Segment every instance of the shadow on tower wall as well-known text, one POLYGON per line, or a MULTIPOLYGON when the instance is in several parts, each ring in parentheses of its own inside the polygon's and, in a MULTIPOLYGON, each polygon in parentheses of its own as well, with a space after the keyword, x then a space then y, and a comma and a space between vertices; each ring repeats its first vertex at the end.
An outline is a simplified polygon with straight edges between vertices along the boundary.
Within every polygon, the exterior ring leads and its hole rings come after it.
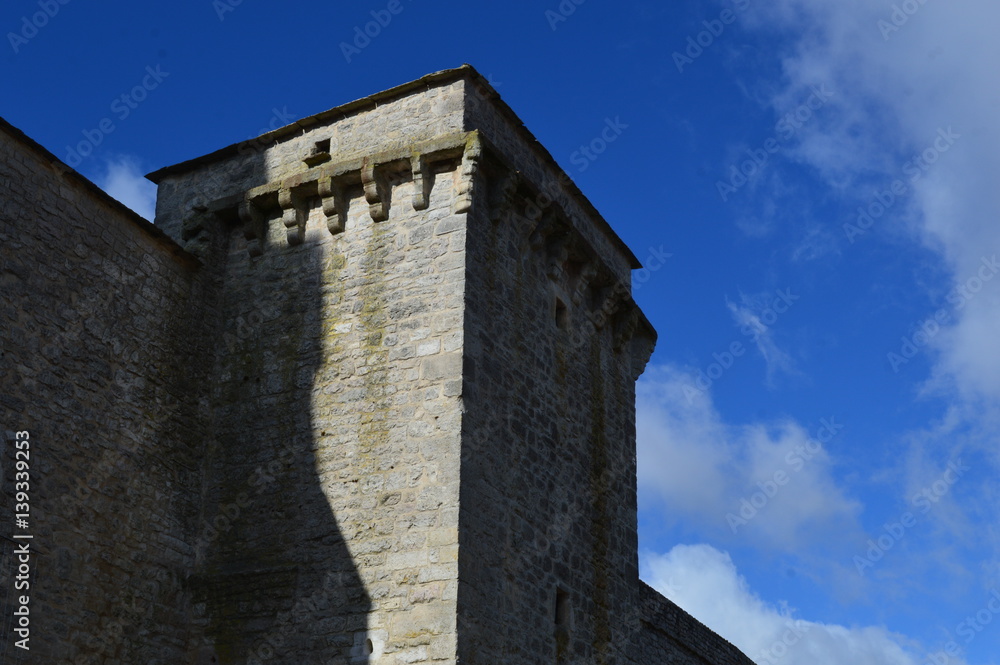
POLYGON ((312 242, 289 247, 281 220, 270 216, 261 255, 251 258, 241 229, 220 217, 214 253, 221 270, 218 301, 219 329, 214 384, 211 395, 214 429, 207 452, 202 525, 198 549, 198 572, 192 581, 196 630, 205 636, 196 647, 197 663, 225 665, 251 663, 335 665, 367 663, 373 648, 367 634, 367 616, 372 605, 323 486, 320 464, 342 471, 327 485, 352 482, 343 471, 347 463, 314 414, 315 394, 328 388, 336 374, 324 369, 324 335, 330 333, 329 305, 342 295, 342 258, 327 256, 331 245, 312 242))

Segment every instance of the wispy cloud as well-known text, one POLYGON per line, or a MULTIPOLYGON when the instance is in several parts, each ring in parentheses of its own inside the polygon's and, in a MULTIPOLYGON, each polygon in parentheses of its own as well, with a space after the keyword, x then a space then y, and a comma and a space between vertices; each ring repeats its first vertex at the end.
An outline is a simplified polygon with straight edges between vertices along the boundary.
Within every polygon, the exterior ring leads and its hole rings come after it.
POLYGON ((806 262, 818 259, 830 254, 839 254, 838 239, 821 225, 816 223, 811 223, 806 227, 800 240, 792 252, 792 260, 796 262, 806 262))
MULTIPOLYGON (((948 589, 968 591, 970 578, 978 578, 979 587, 990 588, 1000 582, 1000 567, 995 553, 1000 546, 1000 533, 993 526, 1000 503, 993 480, 1000 461, 995 442, 1000 433, 1000 279, 993 278, 993 257, 1000 254, 1000 123, 995 122, 1000 83, 996 70, 1000 49, 994 28, 1000 21, 1000 5, 990 0, 964 0, 950 3, 853 0, 778 0, 757 4, 742 17, 744 27, 782 48, 782 76, 750 86, 755 90, 767 89, 767 102, 780 117, 819 81, 839 92, 787 149, 785 154, 817 175, 827 190, 813 193, 827 211, 834 199, 842 210, 869 209, 898 180, 906 191, 884 207, 868 231, 894 244, 899 252, 937 256, 942 280, 911 286, 926 291, 927 298, 949 315, 934 334, 926 335, 921 351, 931 362, 928 376, 900 378, 919 382, 912 393, 916 401, 934 396, 939 411, 928 409, 928 422, 898 436, 901 452, 891 464, 892 490, 907 507, 913 494, 933 481, 951 459, 980 456, 981 475, 971 474, 936 504, 912 542, 913 556, 900 558, 891 570, 901 586, 911 587, 946 576, 948 589), (926 577, 913 575, 918 565, 926 577)), ((858 218, 858 212, 830 221, 828 231, 858 218)), ((780 198, 782 191, 763 192, 766 201, 780 198)), ((752 322, 739 303, 730 308, 752 322)), ((802 216, 797 212, 784 218, 788 226, 802 216)), ((912 337, 913 330, 902 327, 898 335, 912 337)))
POLYGON ((796 374, 795 365, 790 355, 777 346, 771 325, 775 323, 777 316, 774 306, 776 297, 774 293, 748 295, 741 292, 739 304, 727 299, 726 303, 736 325, 752 339, 758 351, 767 365, 767 384, 772 385, 775 374, 779 372, 790 374, 796 374), (772 314, 775 318, 769 321, 765 320, 768 313, 772 314))
POLYGON ((128 156, 119 156, 107 162, 104 173, 98 178, 96 183, 110 195, 146 219, 151 221, 155 218, 156 185, 145 178, 137 160, 128 156))
MULTIPOLYGON (((817 171, 832 190, 847 199, 869 202, 874 193, 899 177, 907 186, 906 205, 896 205, 880 224, 886 228, 907 229, 912 240, 936 251, 958 286, 975 273, 983 258, 1000 252, 1000 189, 994 185, 1000 175, 1000 125, 995 121, 996 100, 1000 90, 994 64, 1000 60, 1000 43, 991 27, 1000 23, 1000 6, 990 0, 965 0, 959 4, 934 2, 910 3, 916 11, 898 9, 903 4, 862 0, 779 0, 758 5, 744 15, 748 28, 790 36, 781 86, 769 99, 778 116, 820 80, 840 92, 816 120, 803 128, 788 153, 817 171), (943 131, 952 143, 945 153, 935 148, 943 131)), ((952 390, 960 400, 982 400, 995 409, 1000 403, 1000 349, 995 342, 1000 325, 1000 279, 983 287, 982 294, 959 311, 952 326, 933 341, 936 365, 933 377, 939 390, 952 390)))

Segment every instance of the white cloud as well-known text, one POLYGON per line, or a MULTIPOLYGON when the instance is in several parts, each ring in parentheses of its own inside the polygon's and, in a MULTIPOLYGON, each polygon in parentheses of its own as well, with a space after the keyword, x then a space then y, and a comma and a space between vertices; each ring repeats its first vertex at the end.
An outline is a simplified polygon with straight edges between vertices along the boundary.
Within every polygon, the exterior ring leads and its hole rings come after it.
POLYGON ((724 423, 715 409, 709 393, 698 390, 695 374, 669 365, 649 368, 637 386, 638 485, 645 501, 654 500, 664 507, 663 513, 703 526, 710 534, 726 538, 737 536, 768 548, 799 552, 832 543, 844 545, 864 542, 857 519, 861 506, 836 484, 833 474, 833 460, 819 440, 843 435, 836 419, 813 425, 813 433, 790 419, 732 427, 724 423))
MULTIPOLYGON (((947 405, 940 419, 905 437, 904 492, 906 497, 956 457, 978 451, 1000 464, 995 443, 1000 427, 1000 278, 995 259, 1000 257, 1000 127, 995 113, 1000 104, 1000 43, 993 28, 1000 22, 1000 5, 990 0, 957 0, 953 2, 881 0, 778 0, 757 4, 743 15, 748 29, 784 37, 769 42, 791 44, 784 53, 781 80, 761 83, 775 94, 766 95, 777 117, 798 105, 814 85, 827 85, 834 93, 824 110, 803 127, 787 154, 817 173, 851 208, 871 206, 898 179, 906 190, 856 243, 864 243, 881 234, 905 249, 908 242, 936 253, 950 283, 922 285, 936 304, 924 316, 901 327, 897 340, 907 336, 931 362, 931 371, 916 394, 943 397, 947 405), (938 328, 934 318, 940 312, 944 317, 938 328)), ((970 529, 970 519, 996 513, 1000 503, 988 480, 968 478, 957 493, 931 514, 940 546, 926 555, 948 562, 943 553, 960 541, 966 548, 987 542, 1000 548, 1000 532, 970 529)), ((856 214, 829 222, 834 233, 857 218, 856 214)), ((1000 570, 994 561, 979 561, 967 569, 1000 570)), ((956 580, 969 573, 957 569, 952 552, 948 569, 956 580)), ((995 584, 1000 573, 982 573, 985 584, 995 584)), ((845 243, 843 253, 863 250, 845 243)))
MULTIPOLYGON (((937 252, 959 287, 975 277, 983 261, 1000 253, 1000 124, 995 121, 1000 102, 1000 77, 996 70, 1000 49, 994 28, 1000 21, 1000 4, 987 0, 872 2, 868 0, 778 0, 757 4, 744 14, 749 28, 764 32, 779 31, 793 40, 783 63, 783 81, 770 100, 778 116, 797 105, 814 85, 827 85, 835 94, 821 114, 804 126, 790 155, 817 170, 833 190, 861 205, 868 205, 897 178, 902 180, 907 190, 876 223, 869 233, 905 230, 911 238, 937 252)), ((1000 404, 1000 347, 995 343, 1000 323, 1000 279, 993 279, 961 307, 950 310, 953 317, 946 330, 931 340, 935 363, 935 387, 971 401, 978 400, 993 406, 1000 404)))
MULTIPOLYGON (((947 283, 911 284, 911 288, 925 290, 935 304, 923 316, 900 327, 896 340, 906 335, 931 362, 931 371, 915 395, 944 397, 944 408, 920 430, 901 436, 904 451, 886 473, 907 507, 912 493, 932 482, 953 459, 980 454, 1000 465, 996 442, 1000 426, 1000 277, 993 257, 1000 258, 1000 128, 995 112, 1000 106, 1000 42, 994 32, 1000 20, 1000 4, 989 0, 772 0, 741 14, 745 27, 780 48, 782 75, 750 83, 751 94, 767 100, 778 118, 798 106, 814 86, 825 85, 834 92, 829 102, 804 126, 784 153, 803 166, 802 173, 815 173, 850 210, 878 202, 898 179, 906 192, 887 205, 887 210, 852 246, 842 231, 859 213, 826 220, 829 230, 841 237, 842 253, 857 252, 876 235, 897 244, 900 251, 929 249, 941 261, 933 272, 947 276, 947 283), (938 329, 924 327, 940 311, 945 319, 938 329)), ((995 552, 1000 545, 1000 532, 989 526, 999 506, 992 470, 965 478, 927 517, 927 534, 919 556, 909 557, 897 576, 900 586, 913 585, 916 571, 948 577, 953 588, 963 588, 967 578, 978 577, 986 589, 997 584, 1000 569, 995 552)), ((773 187, 763 198, 771 208, 785 193, 773 187)), ((786 211, 778 224, 798 222, 803 213, 786 211)), ((823 192, 815 192, 815 200, 830 201, 823 192)))
MULTIPOLYGON (((766 363, 767 373, 766 379, 769 386, 773 383, 774 376, 778 371, 790 374, 796 373, 792 358, 784 351, 778 347, 769 323, 773 324, 779 313, 774 309, 775 297, 772 293, 759 294, 751 296, 741 293, 739 305, 727 299, 726 303, 737 327, 746 332, 752 339, 759 353, 766 363), (775 318, 768 323, 766 319, 770 317, 775 318)), ((791 304, 777 303, 787 308, 791 304)))
MULTIPOLYGON (((739 648, 759 665, 813 665, 917 665, 922 662, 915 654, 920 649, 915 643, 880 626, 848 627, 804 620, 788 607, 775 607, 765 602, 750 589, 728 555, 708 545, 678 545, 666 554, 644 553, 641 564, 642 577, 652 586, 739 648)), ((960 661, 948 660, 953 665, 960 661)))
POLYGON ((97 184, 107 193, 146 219, 152 221, 155 215, 156 185, 145 178, 136 160, 130 157, 122 156, 108 162, 106 172, 98 179, 97 184))

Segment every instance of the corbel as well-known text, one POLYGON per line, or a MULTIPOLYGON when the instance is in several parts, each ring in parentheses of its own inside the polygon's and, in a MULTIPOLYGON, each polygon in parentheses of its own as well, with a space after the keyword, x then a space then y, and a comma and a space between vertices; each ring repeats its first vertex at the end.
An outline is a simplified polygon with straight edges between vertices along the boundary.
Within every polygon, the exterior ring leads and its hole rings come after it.
POLYGON ((598 268, 594 260, 587 260, 583 265, 573 295, 572 300, 575 305, 579 305, 588 293, 591 284, 598 275, 598 268))
POLYGON ((327 220, 327 226, 331 234, 337 235, 345 230, 347 211, 347 203, 343 188, 335 180, 332 176, 325 176, 318 179, 318 193, 321 199, 323 212, 327 220))
POLYGON ((495 199, 492 204, 490 215, 491 221, 495 224, 499 222, 505 212, 513 207, 515 198, 520 184, 520 174, 516 171, 511 170, 506 173, 501 182, 496 188, 495 199))
POLYGON ((411 169, 414 189, 413 194, 412 205, 415 210, 423 210, 429 208, 429 200, 433 182, 433 175, 430 171, 426 156, 421 152, 414 150, 411 157, 411 169))
POLYGON ((182 241, 186 242, 195 238, 201 234, 205 229, 205 225, 207 209, 203 207, 194 208, 185 215, 182 222, 181 237, 182 241))
POLYGON ((467 213, 472 209, 475 183, 479 170, 483 152, 483 147, 478 132, 473 132, 466 143, 465 149, 463 153, 453 212, 455 214, 467 213))
POLYGON ((369 205, 369 212, 373 222, 380 222, 388 219, 391 193, 373 159, 366 157, 363 161, 361 172, 362 183, 366 200, 369 205))
POLYGON ((301 244, 304 240, 307 217, 307 211, 299 196, 294 193, 292 189, 283 187, 278 192, 278 201, 282 214, 282 218, 286 233, 288 244, 294 246, 301 244))
POLYGON ((244 236, 247 241, 248 254, 252 257, 262 256, 262 242, 265 231, 265 214, 250 200, 249 195, 241 201, 239 208, 239 216, 242 223, 244 236))
POLYGON ((549 237, 555 233, 557 229, 555 215, 550 212, 545 212, 536 206, 532 207, 529 206, 526 215, 530 221, 534 222, 532 230, 528 237, 528 245, 530 249, 537 252, 541 251, 547 247, 549 237))
POLYGON ((602 329, 609 320, 615 320, 623 308, 630 300, 628 287, 620 282, 616 281, 611 284, 595 287, 595 311, 591 319, 597 329, 602 329))
POLYGON ((617 352, 621 350, 634 336, 639 322, 639 310, 637 305, 633 302, 629 302, 624 310, 620 312, 615 318, 615 324, 613 342, 613 349, 617 352))
POLYGON ((557 233, 549 239, 546 249, 547 263, 547 276, 551 279, 559 281, 563 272, 563 267, 569 256, 569 246, 570 238, 568 233, 563 231, 557 233))
POLYGON ((182 245, 185 250, 201 259, 205 260, 209 252, 215 228, 216 215, 201 205, 189 211, 182 220, 181 235, 182 245))

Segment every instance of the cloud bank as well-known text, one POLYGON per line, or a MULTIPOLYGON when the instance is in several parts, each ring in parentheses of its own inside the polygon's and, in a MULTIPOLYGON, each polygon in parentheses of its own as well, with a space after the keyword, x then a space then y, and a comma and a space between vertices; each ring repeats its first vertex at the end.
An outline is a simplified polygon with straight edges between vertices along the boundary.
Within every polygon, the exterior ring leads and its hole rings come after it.
POLYGON ((833 461, 823 443, 845 435, 842 425, 833 418, 824 419, 807 428, 791 420, 731 426, 723 422, 707 392, 697 391, 695 373, 670 365, 650 367, 637 386, 638 485, 643 502, 662 507, 664 514, 705 526, 706 531, 724 539, 738 537, 771 549, 802 552, 854 534, 859 539, 861 533, 857 520, 861 505, 834 481, 833 461))
MULTIPOLYGON (((652 586, 739 648, 759 665, 844 665, 919 665, 919 645, 880 626, 848 627, 802 620, 792 608, 772 606, 759 598, 739 574, 729 555, 710 546, 703 545, 679 545, 666 554, 646 554, 642 561, 642 576, 652 586)), ((962 661, 950 660, 948 665, 957 665, 962 661)))

